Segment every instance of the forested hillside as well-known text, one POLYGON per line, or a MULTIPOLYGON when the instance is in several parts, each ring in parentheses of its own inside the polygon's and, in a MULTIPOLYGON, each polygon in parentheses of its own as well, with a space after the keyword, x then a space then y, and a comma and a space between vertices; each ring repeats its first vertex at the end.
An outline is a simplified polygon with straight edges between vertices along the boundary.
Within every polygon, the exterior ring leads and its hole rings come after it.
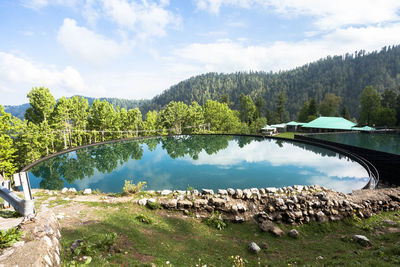
POLYGON ((380 52, 365 53, 365 51, 360 51, 342 56, 328 57, 292 70, 275 73, 257 72, 242 72, 227 74, 209 73, 191 78, 181 82, 152 99, 152 101, 141 108, 143 113, 149 110, 160 109, 172 101, 182 101, 187 104, 196 101, 202 106, 208 99, 218 100, 222 97, 229 96, 233 109, 239 109, 240 102, 239 98, 241 93, 251 96, 254 100, 260 96, 265 100, 269 110, 275 110, 278 96, 281 92, 285 92, 288 98, 287 109, 291 119, 296 119, 299 111, 303 104, 310 98, 315 97, 318 103, 322 101, 326 93, 330 92, 342 98, 342 105, 347 106, 352 117, 358 117, 360 95, 364 88, 370 85, 374 87, 381 93, 387 88, 397 90, 400 83, 400 46, 383 47, 380 52))
MULTIPOLYGON (((144 104, 150 101, 151 100, 132 100, 117 98, 99 98, 100 101, 104 100, 110 103, 115 108, 119 107, 127 109, 127 110, 142 106, 144 104)), ((27 103, 25 103, 25 104, 13 106, 9 105, 5 105, 4 108, 5 108, 5 112, 7 112, 20 119, 24 119, 24 117, 25 111, 31 106, 27 103)), ((88 100, 89 105, 93 105, 91 104, 98 98, 87 97, 83 96, 84 98, 88 100)))

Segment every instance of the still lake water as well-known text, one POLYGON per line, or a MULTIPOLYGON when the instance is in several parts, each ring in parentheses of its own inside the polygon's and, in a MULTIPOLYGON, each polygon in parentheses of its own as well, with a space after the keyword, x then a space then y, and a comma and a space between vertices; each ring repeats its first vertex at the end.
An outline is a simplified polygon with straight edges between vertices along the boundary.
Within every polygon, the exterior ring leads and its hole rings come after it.
POLYGON ((370 149, 375 150, 396 154, 400 155, 400 134, 366 133, 346 133, 336 134, 328 134, 310 135, 310 137, 349 145, 370 149))
POLYGON ((80 191, 86 188, 98 189, 104 192, 121 192, 125 180, 147 181, 147 190, 175 189, 184 191, 190 186, 196 189, 209 188, 209 189, 279 187, 294 185, 311 185, 318 184, 345 193, 361 188, 369 182, 368 173, 361 165, 345 156, 323 148, 294 142, 248 137, 208 135, 210 136, 191 136, 165 137, 136 140, 100 145, 82 149, 60 155, 40 163, 28 170, 32 188, 54 189, 59 190, 65 187, 73 187, 80 191))

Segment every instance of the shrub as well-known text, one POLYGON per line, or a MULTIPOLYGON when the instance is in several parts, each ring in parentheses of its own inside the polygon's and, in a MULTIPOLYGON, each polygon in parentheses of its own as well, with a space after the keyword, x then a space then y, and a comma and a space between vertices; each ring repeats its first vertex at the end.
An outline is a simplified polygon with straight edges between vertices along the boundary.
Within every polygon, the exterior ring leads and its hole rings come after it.
POLYGON ((71 255, 74 256, 94 256, 100 252, 108 252, 113 244, 114 244, 117 237, 117 235, 114 231, 113 233, 110 233, 93 235, 88 238, 83 239, 82 242, 80 242, 78 246, 72 250, 71 251, 71 255))
POLYGON ((147 207, 153 210, 160 209, 162 209, 161 205, 157 202, 150 202, 148 200, 147 204, 147 207))
POLYGON ((153 220, 148 216, 144 214, 140 214, 136 216, 135 219, 140 222, 147 224, 152 224, 153 222, 153 220))
POLYGON ((219 230, 220 230, 224 229, 227 225, 226 224, 222 218, 222 214, 218 212, 213 212, 210 218, 206 219, 205 222, 208 225, 214 227, 219 230))
POLYGON ((147 187, 146 182, 142 182, 140 181, 136 184, 133 183, 133 181, 125 180, 125 183, 123 188, 122 191, 127 194, 134 194, 139 192, 145 188, 147 187))
POLYGON ((18 228, 14 227, 15 228, 11 228, 7 231, 0 230, 0 248, 4 248, 12 246, 13 244, 21 239, 21 236, 24 234, 18 228))

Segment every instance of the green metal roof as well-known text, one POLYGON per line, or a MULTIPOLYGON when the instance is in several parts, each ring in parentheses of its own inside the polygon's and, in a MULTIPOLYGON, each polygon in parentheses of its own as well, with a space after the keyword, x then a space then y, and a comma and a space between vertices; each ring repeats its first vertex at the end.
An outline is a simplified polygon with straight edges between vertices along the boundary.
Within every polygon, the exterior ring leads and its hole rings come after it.
POLYGON ((320 117, 310 122, 303 125, 302 127, 307 128, 315 128, 330 129, 347 130, 351 130, 356 124, 350 121, 340 117, 320 117))
POLYGON ((294 121, 290 121, 292 122, 289 122, 285 125, 292 126, 297 126, 307 124, 305 123, 298 122, 294 121))

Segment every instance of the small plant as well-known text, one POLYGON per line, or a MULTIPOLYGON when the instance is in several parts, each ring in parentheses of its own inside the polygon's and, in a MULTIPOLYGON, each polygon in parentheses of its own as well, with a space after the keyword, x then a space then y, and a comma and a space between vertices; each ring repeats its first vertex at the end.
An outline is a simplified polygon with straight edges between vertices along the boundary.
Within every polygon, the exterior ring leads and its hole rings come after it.
MULTIPOLYGON (((94 256, 101 252, 106 252, 108 253, 110 249, 114 244, 117 237, 117 235, 115 232, 111 233, 93 235, 80 241, 75 247, 70 249, 70 255, 73 259, 86 257, 85 261, 89 260, 87 256, 94 256)), ((89 264, 91 260, 90 258, 89 264)))
POLYGON ((144 214, 140 214, 136 216, 135 219, 140 222, 147 224, 152 224, 153 222, 153 220, 148 216, 144 214))
POLYGON ((237 267, 243 267, 245 266, 246 260, 243 259, 238 255, 234 256, 230 256, 230 260, 232 264, 232 266, 237 267))
POLYGON ((21 236, 24 234, 18 228, 14 227, 15 228, 11 228, 7 231, 0 230, 0 248, 4 248, 12 246, 13 244, 21 239, 21 236))
POLYGON ((147 207, 152 210, 161 209, 162 209, 161 205, 157 202, 149 202, 148 200, 147 205, 147 207))
POLYGON ((190 192, 195 190, 196 189, 191 186, 189 185, 188 184, 187 191, 191 191, 190 192))
POLYGON ((222 214, 217 211, 218 212, 213 212, 210 218, 206 219, 205 222, 208 225, 214 227, 219 230, 220 230, 224 229, 227 225, 226 224, 222 218, 222 214))
POLYGON ((145 188, 147 187, 146 182, 139 181, 137 184, 134 184, 133 181, 127 180, 125 180, 125 182, 124 186, 122 190, 125 194, 134 194, 139 192, 145 188))

